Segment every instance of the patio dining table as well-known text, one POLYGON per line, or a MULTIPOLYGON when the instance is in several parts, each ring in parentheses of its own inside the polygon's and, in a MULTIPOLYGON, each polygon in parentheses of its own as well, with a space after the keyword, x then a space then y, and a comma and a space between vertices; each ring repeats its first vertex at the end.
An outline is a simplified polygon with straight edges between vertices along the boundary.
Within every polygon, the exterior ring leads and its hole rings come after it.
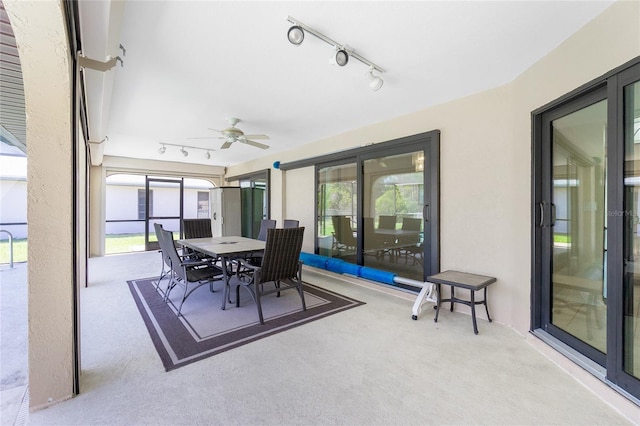
POLYGON ((177 243, 184 247, 197 251, 213 258, 220 257, 224 283, 224 291, 221 309, 225 309, 227 300, 229 296, 229 280, 233 272, 228 266, 229 262, 235 258, 243 257, 251 253, 262 252, 265 248, 265 241, 236 236, 224 236, 220 237, 216 237, 185 239, 177 240, 177 243))

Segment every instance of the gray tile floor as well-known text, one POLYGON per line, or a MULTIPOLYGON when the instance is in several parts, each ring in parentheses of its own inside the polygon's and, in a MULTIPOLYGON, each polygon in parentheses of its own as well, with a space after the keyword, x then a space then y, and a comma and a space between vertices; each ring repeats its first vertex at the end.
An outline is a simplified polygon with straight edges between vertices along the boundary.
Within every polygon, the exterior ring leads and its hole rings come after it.
POLYGON ((363 306, 260 340, 168 373, 164 370, 126 285, 126 279, 157 275, 161 263, 157 252, 89 259, 90 285, 81 291, 82 331, 82 358, 81 393, 73 399, 19 418, 20 402, 25 389, 26 361, 20 359, 4 362, 20 353, 20 345, 26 344, 26 328, 6 327, 4 322, 26 317, 26 307, 15 308, 21 293, 26 297, 23 271, 0 271, 2 295, 2 424, 99 424, 162 424, 171 425, 210 424, 367 424, 629 424, 636 420, 622 415, 539 352, 522 335, 496 322, 479 321, 480 335, 474 336, 468 315, 444 310, 438 323, 433 323, 433 311, 426 306, 418 321, 411 321, 412 297, 392 295, 376 286, 363 286, 333 276, 305 270, 304 280, 366 302, 363 306))

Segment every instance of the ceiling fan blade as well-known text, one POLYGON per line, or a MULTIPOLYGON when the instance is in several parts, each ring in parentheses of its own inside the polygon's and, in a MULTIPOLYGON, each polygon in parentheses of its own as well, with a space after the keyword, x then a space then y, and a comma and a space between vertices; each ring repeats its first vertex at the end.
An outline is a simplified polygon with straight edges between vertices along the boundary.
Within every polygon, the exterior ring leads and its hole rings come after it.
POLYGON ((220 130, 211 128, 207 128, 210 130, 215 131, 219 133, 224 133, 220 130))
POLYGON ((263 149, 268 149, 269 147, 269 146, 252 140, 246 139, 242 140, 240 140, 241 142, 263 149))
POLYGON ((230 141, 226 141, 221 147, 221 149, 227 149, 231 146, 232 142, 230 141))
POLYGON ((266 140, 270 139, 270 137, 266 135, 262 134, 258 134, 254 135, 244 135, 244 138, 249 139, 259 139, 266 140))

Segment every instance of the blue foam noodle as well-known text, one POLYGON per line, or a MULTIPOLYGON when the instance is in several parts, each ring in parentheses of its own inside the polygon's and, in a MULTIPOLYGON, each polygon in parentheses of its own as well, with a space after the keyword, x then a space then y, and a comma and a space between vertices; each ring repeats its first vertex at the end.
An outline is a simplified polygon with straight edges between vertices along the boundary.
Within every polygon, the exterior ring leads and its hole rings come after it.
POLYGON ((396 274, 389 272, 367 267, 361 267, 359 277, 370 280, 384 283, 389 284, 395 285, 394 279, 396 274))

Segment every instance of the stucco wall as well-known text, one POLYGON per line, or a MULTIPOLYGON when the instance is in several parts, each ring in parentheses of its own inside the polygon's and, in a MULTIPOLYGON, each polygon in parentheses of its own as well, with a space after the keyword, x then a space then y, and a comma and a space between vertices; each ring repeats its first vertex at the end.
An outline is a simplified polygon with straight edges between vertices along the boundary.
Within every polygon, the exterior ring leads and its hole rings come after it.
POLYGON ((70 50, 67 43, 66 27, 61 2, 28 2, 3 0, 12 24, 19 50, 23 73, 27 123, 27 156, 29 245, 28 256, 29 352, 29 388, 31 409, 40 407, 72 397, 74 374, 73 295, 74 269, 72 209, 74 204, 72 190, 74 165, 72 158, 70 50))
MULTIPOLYGON (((621 1, 616 3, 512 82, 501 87, 309 144, 301 149, 230 168, 230 174, 237 175, 268 167, 274 161, 287 162, 370 143, 381 142, 436 129, 441 130, 441 269, 458 269, 496 276, 499 280, 489 293, 493 319, 511 326, 522 333, 528 332, 530 319, 531 225, 531 111, 640 55, 640 2, 621 1)), ((292 171, 272 171, 272 199, 277 200, 284 195, 285 203, 280 213, 274 208, 274 219, 297 218, 306 226, 313 227, 313 172, 313 167, 292 171)), ((304 246, 306 251, 313 246, 313 234, 306 233, 304 246)))

